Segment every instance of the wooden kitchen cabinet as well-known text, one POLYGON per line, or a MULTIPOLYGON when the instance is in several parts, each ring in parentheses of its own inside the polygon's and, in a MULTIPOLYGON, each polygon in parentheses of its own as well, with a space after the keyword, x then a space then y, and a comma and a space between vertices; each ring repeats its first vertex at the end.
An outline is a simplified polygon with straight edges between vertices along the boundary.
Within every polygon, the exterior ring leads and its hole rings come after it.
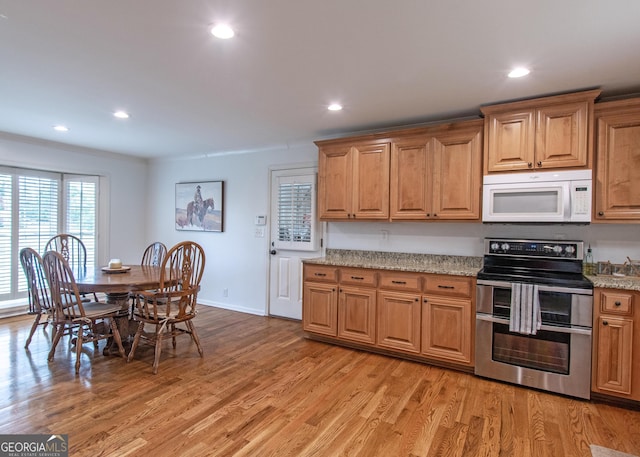
POLYGON ((304 283, 303 288, 303 329, 307 331, 330 336, 337 336, 338 269, 334 266, 314 265, 304 265, 303 270, 304 283))
POLYGON ((528 170, 547 170, 561 168, 571 168, 586 169, 592 168, 593 156, 593 148, 592 141, 594 100, 600 93, 599 89, 575 93, 513 102, 482 107, 481 111, 485 116, 485 143, 484 174, 528 170))
POLYGON ((422 353, 430 357, 449 362, 473 366, 473 351, 472 342, 474 338, 473 333, 475 316, 472 307, 472 296, 475 282, 472 278, 437 275, 426 275, 424 288, 425 294, 422 299, 422 353))
POLYGON ((640 98, 608 102, 598 103, 595 108, 596 130, 596 147, 595 200, 594 220, 600 222, 640 222, 640 98))
POLYGON ((374 271, 364 269, 342 268, 340 274, 340 283, 338 303, 338 337, 344 339, 372 345, 376 343, 376 283, 377 275, 374 271))
POLYGON ((387 220, 389 215, 389 168, 390 146, 388 142, 366 141, 355 143, 329 140, 316 142, 319 147, 318 174, 318 212, 320 220, 387 220))
POLYGON ((381 347, 411 353, 420 353, 421 320, 420 294, 415 294, 380 290, 378 294, 377 337, 377 345, 381 347))
POLYGON ((421 135, 395 137, 392 141, 390 173, 390 220, 480 220, 481 181, 482 169, 482 120, 436 126, 425 130, 421 135))
POLYGON ((639 401, 640 397, 640 335, 640 311, 636 308, 640 307, 640 292, 612 289, 595 288, 594 293, 593 357, 592 366, 592 391, 603 394, 639 401))

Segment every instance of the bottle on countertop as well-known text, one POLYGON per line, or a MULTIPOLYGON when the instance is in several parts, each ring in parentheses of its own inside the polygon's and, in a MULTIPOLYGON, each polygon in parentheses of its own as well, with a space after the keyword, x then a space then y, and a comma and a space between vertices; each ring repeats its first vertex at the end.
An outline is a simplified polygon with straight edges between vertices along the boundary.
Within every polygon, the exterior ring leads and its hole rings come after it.
POLYGON ((583 274, 587 275, 591 275, 595 274, 595 267, 592 250, 590 244, 589 245, 583 260, 583 274))

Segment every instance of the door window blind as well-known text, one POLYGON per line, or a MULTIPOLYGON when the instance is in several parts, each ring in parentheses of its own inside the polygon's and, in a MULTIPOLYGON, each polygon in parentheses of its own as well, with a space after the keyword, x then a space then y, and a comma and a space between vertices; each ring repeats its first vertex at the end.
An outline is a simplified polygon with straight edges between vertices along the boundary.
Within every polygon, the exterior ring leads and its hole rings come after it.
POLYGON ((283 249, 302 250, 317 250, 316 242, 315 185, 315 175, 306 175, 291 177, 280 177, 278 184, 277 209, 277 239, 275 247, 283 249))

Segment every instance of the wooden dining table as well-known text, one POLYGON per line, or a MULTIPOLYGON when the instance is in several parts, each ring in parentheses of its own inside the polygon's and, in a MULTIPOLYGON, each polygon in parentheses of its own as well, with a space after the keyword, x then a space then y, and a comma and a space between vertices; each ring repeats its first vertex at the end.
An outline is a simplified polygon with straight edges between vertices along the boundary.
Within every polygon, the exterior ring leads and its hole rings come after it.
POLYGON ((104 293, 108 303, 121 305, 124 311, 128 311, 129 295, 132 292, 144 290, 155 289, 159 287, 160 279, 161 267, 142 265, 134 265, 130 266, 125 266, 119 270, 115 270, 104 267, 96 267, 85 272, 77 273, 75 278, 78 289, 81 294, 104 293))
MULTIPOLYGON (((131 265, 119 270, 114 270, 103 267, 96 267, 85 272, 75 272, 75 277, 78 290, 82 294, 104 293, 106 297, 106 303, 115 304, 121 306, 121 314, 116 320, 122 339, 123 344, 126 344, 137 328, 137 323, 132 320, 130 314, 130 293, 138 291, 156 289, 160 286, 161 267, 144 265, 131 265)), ((117 353, 117 349, 113 348, 113 342, 110 341, 102 352, 106 355, 117 353)))

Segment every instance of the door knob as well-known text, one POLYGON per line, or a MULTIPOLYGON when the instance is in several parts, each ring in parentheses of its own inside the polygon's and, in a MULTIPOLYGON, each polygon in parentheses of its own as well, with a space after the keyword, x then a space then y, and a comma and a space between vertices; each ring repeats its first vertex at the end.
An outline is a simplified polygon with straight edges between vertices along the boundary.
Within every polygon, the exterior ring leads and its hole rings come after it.
POLYGON ((271 255, 276 255, 277 251, 274 249, 273 248, 270 252, 271 255))

